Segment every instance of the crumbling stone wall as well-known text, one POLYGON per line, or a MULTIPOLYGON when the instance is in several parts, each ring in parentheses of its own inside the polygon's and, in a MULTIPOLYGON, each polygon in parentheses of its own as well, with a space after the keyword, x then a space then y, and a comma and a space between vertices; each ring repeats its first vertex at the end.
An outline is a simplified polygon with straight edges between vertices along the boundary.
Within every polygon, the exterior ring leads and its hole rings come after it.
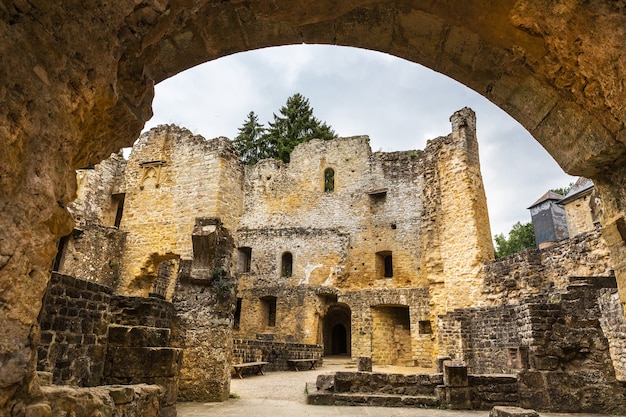
POLYGON ((113 295, 111 288, 53 272, 44 300, 39 322, 42 332, 41 344, 38 350, 38 370, 51 375, 50 382, 56 386, 43 386, 42 396, 48 403, 43 407, 58 413, 84 412, 88 410, 110 413, 114 411, 152 415, 174 416, 181 356, 181 350, 169 347, 170 328, 172 324, 173 308, 171 304, 159 299, 113 295), (124 387, 81 389, 75 387, 94 387, 110 384, 124 384, 124 387), (68 396, 74 398, 70 405, 67 401, 68 396))
POLYGON ((481 290, 488 304, 494 305, 505 304, 517 304, 521 300, 529 296, 545 293, 553 290, 564 291, 569 284, 569 276, 611 276, 613 272, 613 263, 607 246, 599 229, 590 232, 581 234, 542 250, 528 250, 485 264, 485 278, 481 290))
POLYGON ((573 276, 566 291, 547 293, 521 301, 517 306, 511 305, 459 310, 441 317, 439 335, 442 352, 467 362, 469 369, 478 373, 518 373, 520 402, 523 407, 549 411, 570 412, 609 412, 622 409, 626 404, 621 383, 616 377, 623 371, 623 359, 615 357, 614 353, 623 353, 622 337, 615 333, 624 328, 623 316, 614 316, 613 306, 607 296, 616 285, 614 278, 596 277, 582 278, 573 276), (613 322, 606 321, 610 314, 613 322), (617 339, 613 343, 608 337, 617 339))
MULTIPOLYGON (((245 169, 243 212, 236 235, 241 256, 250 258, 240 264, 238 295, 242 300, 240 326, 236 336, 254 339, 256 334, 272 334, 275 340, 324 344, 322 324, 327 306, 312 296, 293 298, 291 287, 321 286, 346 297, 346 303, 352 310, 351 355, 373 355, 372 337, 384 344, 405 345, 399 357, 397 347, 389 348, 385 361, 419 362, 424 366, 431 366, 436 347, 433 343, 436 317, 450 308, 481 303, 482 263, 493 258, 493 252, 475 134, 475 114, 469 109, 462 109, 451 116, 452 134, 429 141, 424 150, 387 153, 372 153, 366 137, 343 138, 331 141, 314 140, 300 145, 292 152, 289 165, 268 159, 245 169), (385 334, 374 335, 386 326, 372 326, 372 307, 381 307, 385 303, 372 304, 366 289, 378 292, 374 297, 395 299, 400 289, 411 289, 427 296, 411 304, 401 300, 390 301, 389 305, 410 306, 411 321, 402 325, 410 328, 396 343, 385 334), (265 297, 275 297, 277 319, 281 326, 267 326, 265 297), (330 168, 335 175, 332 191, 324 189, 325 174, 330 168), (287 274, 283 267, 286 252, 293 265, 287 274)), ((388 349, 377 345, 374 350, 388 349)))
MULTIPOLYGON (((154 282, 158 275, 160 263, 176 259, 191 260, 193 256, 192 235, 197 217, 218 217, 227 229, 235 230, 241 210, 242 195, 241 186, 243 169, 231 143, 225 137, 209 140, 191 134, 188 130, 170 125, 155 128, 141 136, 134 146, 128 160, 122 189, 125 193, 124 214, 120 228, 128 233, 127 243, 122 259, 120 291, 125 294, 146 296, 154 290, 154 282)), ((165 297, 172 297, 170 291, 165 297)))
POLYGON ((232 329, 234 317, 236 282, 231 272, 232 256, 234 248, 232 236, 218 218, 196 218, 193 236, 193 260, 182 261, 176 278, 176 286, 172 301, 176 311, 172 345, 183 349, 182 365, 180 370, 179 399, 191 401, 223 401, 229 398, 230 386, 230 379, 233 345, 232 329))
POLYGON ((127 233, 113 227, 108 227, 95 224, 87 224, 79 228, 75 228, 71 234, 60 239, 58 257, 53 268, 59 273, 76 277, 80 279, 93 282, 113 288, 119 284, 121 271, 121 257, 125 246, 127 233))
POLYGON ((104 362, 108 339, 109 309, 112 293, 111 289, 94 283, 76 279, 70 276, 53 273, 47 289, 39 319, 41 330, 41 339, 38 351, 37 370, 51 372, 53 376, 53 382, 58 385, 75 385, 87 387, 97 386, 103 383, 104 362))

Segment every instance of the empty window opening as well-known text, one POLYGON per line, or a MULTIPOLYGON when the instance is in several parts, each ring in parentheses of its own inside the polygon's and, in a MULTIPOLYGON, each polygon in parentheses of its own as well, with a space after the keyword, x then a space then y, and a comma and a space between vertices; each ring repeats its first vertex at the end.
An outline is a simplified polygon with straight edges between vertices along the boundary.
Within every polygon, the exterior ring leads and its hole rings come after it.
POLYGON ((430 321, 429 320, 425 320, 423 321, 419 321, 418 326, 419 324, 419 334, 432 334, 432 326, 430 321))
POLYGON ((238 270, 242 273, 246 273, 250 272, 251 266, 251 261, 252 247, 240 247, 238 250, 238 270))
POLYGON ((119 228, 120 226, 123 214, 125 196, 124 192, 119 194, 112 194, 112 212, 115 211, 115 217, 113 222, 113 226, 119 228))
POLYGON ((324 191, 327 192, 333 192, 335 188, 335 174, 334 169, 330 168, 326 168, 324 172, 324 191))
POLYGON ((263 310, 266 320, 266 325, 269 327, 276 327, 276 297, 270 296, 265 297, 261 298, 263 310))
POLYGON ((384 256, 384 277, 389 278, 389 277, 393 277, 393 268, 392 255, 390 254, 384 256))
POLYGON ((391 251, 382 251, 376 253, 376 268, 378 277, 389 278, 393 277, 393 260, 391 251))
POLYGON ((235 330, 239 330, 240 326, 241 311, 242 303, 242 298, 237 298, 236 303, 236 307, 234 315, 233 327, 235 330))
POLYGON ((293 268, 293 255, 289 252, 284 252, 281 258, 281 276, 287 278, 291 277, 292 276, 293 268))

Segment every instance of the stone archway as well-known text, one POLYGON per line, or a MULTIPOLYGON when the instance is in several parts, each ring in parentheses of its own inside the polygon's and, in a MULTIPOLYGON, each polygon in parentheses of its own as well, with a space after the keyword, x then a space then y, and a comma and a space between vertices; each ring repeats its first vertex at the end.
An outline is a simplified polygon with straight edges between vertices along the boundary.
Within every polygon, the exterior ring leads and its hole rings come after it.
POLYGON ((36 320, 58 238, 72 231, 72 221, 64 207, 74 196, 76 185, 74 169, 100 160, 134 140, 150 115, 154 84, 192 66, 236 52, 264 47, 306 42, 347 45, 386 52, 424 65, 458 80, 491 100, 524 125, 568 173, 593 178, 604 202, 604 234, 612 251, 622 299, 626 301, 625 208, 626 99, 626 14, 622 3, 593 0, 584 3, 511 0, 496 3, 483 0, 423 2, 415 0, 395 1, 346 0, 225 2, 173 0, 92 4, 87 10, 81 2, 6 2, 0 5, 0 79, 4 80, 0 88, 0 136, 4 150, 0 155, 0 286, 0 327, 4 330, 0 345, 0 410, 5 411, 23 399, 36 397, 37 384, 31 384, 37 335, 36 320))
POLYGON ((323 336, 324 356, 343 355, 351 356, 351 312, 349 307, 344 304, 334 304, 329 307, 323 321, 323 336))

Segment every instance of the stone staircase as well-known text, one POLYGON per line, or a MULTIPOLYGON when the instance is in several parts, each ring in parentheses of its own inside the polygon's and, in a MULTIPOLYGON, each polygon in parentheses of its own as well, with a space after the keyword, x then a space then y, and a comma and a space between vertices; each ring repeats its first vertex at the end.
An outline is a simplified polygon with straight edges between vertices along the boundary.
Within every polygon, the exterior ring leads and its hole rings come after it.
POLYGON ((316 383, 307 383, 307 403, 315 405, 360 405, 394 407, 413 407, 438 408, 442 405, 436 394, 436 387, 443 385, 443 374, 415 374, 411 375, 359 372, 337 372, 331 375, 319 375, 316 383))
POLYGON ((110 324, 109 329, 109 338, 104 373, 105 383, 110 384, 155 384, 161 386, 165 391, 161 398, 161 415, 167 417, 176 415, 176 402, 178 391, 178 377, 182 359, 182 349, 170 347, 170 329, 138 325, 132 325, 110 324))

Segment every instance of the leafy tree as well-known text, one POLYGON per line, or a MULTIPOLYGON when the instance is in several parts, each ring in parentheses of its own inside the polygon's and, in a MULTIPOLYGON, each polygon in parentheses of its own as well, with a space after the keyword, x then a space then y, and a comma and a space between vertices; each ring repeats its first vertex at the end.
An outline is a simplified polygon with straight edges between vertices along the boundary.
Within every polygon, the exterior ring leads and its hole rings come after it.
POLYGON ((502 234, 498 234, 494 236, 495 244, 496 242, 495 257, 496 259, 531 248, 535 248, 535 239, 533 227, 531 222, 523 223, 517 222, 512 226, 507 238, 502 234))
POLYGON ((251 165, 255 164, 260 160, 269 157, 269 151, 267 148, 266 144, 262 139, 266 131, 265 127, 258 122, 258 117, 252 110, 248 115, 242 127, 239 128, 239 132, 233 143, 237 150, 239 151, 241 160, 245 163, 251 165))
POLYGON ((334 131, 325 123, 319 121, 314 115, 308 99, 297 93, 287 99, 286 105, 280 108, 280 115, 274 114, 274 121, 269 123, 269 127, 266 129, 258 123, 258 119, 251 111, 243 127, 239 129, 239 134, 234 142, 242 156, 242 160, 248 164, 254 164, 263 158, 275 158, 286 162, 290 162, 290 152, 299 144, 314 139, 330 140, 337 137, 334 131))
POLYGON ((566 187, 558 188, 550 190, 552 191, 563 196, 566 196, 569 191, 570 191, 574 184, 572 183, 571 183, 566 187))

